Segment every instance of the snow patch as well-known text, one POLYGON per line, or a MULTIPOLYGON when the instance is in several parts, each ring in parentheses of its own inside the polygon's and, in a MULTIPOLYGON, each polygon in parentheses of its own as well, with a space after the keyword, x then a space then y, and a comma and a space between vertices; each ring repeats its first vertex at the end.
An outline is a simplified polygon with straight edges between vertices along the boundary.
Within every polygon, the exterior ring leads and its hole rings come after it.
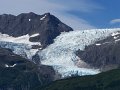
POLYGON ((39 36, 39 33, 37 33, 32 35, 29 37, 34 37, 39 36))
POLYGON ((115 42, 120 41, 120 39, 116 39, 118 40, 115 40, 115 42))
POLYGON ((45 15, 41 18, 40 19, 40 20, 44 20, 45 19, 47 15, 45 15))
POLYGON ((115 36, 112 38, 116 39, 120 37, 119 36, 115 36))
POLYGON ((100 46, 102 44, 97 43, 99 44, 96 44, 96 46, 100 46))
POLYGON ((0 32, 0 41, 12 42, 17 43, 21 43, 31 45, 41 45, 40 42, 30 42, 29 40, 30 36, 28 35, 29 34, 18 37, 13 37, 6 34, 1 34, 0 32))
POLYGON ((115 36, 119 34, 120 34, 119 32, 115 32, 111 34, 111 36, 115 36))
POLYGON ((31 20, 32 19, 29 19, 29 23, 31 20))
POLYGON ((14 67, 18 64, 11 65, 5 64, 5 67, 14 67))

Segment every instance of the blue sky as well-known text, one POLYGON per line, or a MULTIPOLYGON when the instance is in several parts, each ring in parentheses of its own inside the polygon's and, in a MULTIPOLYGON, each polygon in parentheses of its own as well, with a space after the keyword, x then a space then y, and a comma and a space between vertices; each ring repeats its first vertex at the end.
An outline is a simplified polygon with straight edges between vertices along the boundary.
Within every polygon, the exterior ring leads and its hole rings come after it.
POLYGON ((49 12, 54 15, 58 17, 60 20, 69 25, 74 29, 77 30, 85 29, 102 28, 109 28, 120 27, 120 0, 0 0, 0 14, 4 14, 4 13, 17 15, 21 13, 35 12, 35 13, 39 14, 43 14, 47 12, 49 12))

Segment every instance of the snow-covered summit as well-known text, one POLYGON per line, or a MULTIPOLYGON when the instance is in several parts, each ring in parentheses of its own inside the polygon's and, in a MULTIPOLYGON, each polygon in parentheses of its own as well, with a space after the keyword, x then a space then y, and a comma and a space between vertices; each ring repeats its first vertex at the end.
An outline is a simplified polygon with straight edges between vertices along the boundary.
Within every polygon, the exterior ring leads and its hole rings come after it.
MULTIPOLYGON (((55 39, 59 34, 60 36, 60 33, 65 31, 66 32, 72 31, 73 29, 60 21, 58 18, 53 15, 49 13, 46 13, 42 15, 39 15, 32 12, 28 13, 22 13, 16 16, 15 15, 5 14, 4 17, 1 15, 0 16, 0 33, 9 35, 10 36, 17 37, 21 37, 18 39, 29 37, 28 35, 32 36, 30 37, 30 41, 35 42, 41 42, 42 49, 43 48, 44 48, 48 46, 49 44, 53 43, 53 39, 55 39), (33 38, 32 35, 34 34, 35 34, 33 38), (39 33, 38 37, 36 34, 38 34, 39 33)), ((24 42, 26 43, 25 40, 24 42)), ((10 39, 12 39, 11 37, 10 39)), ((15 41, 17 41, 16 39, 15 41)))

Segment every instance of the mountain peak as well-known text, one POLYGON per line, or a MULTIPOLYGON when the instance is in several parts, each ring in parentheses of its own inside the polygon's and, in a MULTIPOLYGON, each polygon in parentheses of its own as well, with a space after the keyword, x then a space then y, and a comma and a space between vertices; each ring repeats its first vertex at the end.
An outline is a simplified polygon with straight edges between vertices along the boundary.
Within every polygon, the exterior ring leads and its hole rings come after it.
POLYGON ((74 30, 70 27, 61 22, 58 18, 53 15, 49 14, 51 13, 46 13, 42 15, 38 15, 32 12, 28 12, 30 13, 24 13, 20 14, 17 16, 5 14, 5 17, 0 16, 0 32, 6 34, 11 35, 9 36, 17 37, 29 34, 30 35, 32 35, 38 33, 40 34, 36 37, 34 37, 30 38, 30 41, 34 42, 38 41, 36 42, 41 42, 42 46, 45 47, 50 44, 53 43, 53 39, 54 39, 59 35, 60 35, 61 32, 66 32, 74 30))
POLYGON ((43 15, 49 16, 52 15, 48 12, 43 15))

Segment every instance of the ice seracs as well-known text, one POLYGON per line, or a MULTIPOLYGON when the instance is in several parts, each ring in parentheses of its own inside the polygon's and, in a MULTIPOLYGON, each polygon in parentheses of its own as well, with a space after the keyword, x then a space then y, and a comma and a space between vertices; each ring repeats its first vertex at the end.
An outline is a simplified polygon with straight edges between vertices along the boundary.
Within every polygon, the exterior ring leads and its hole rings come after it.
MULTIPOLYGON (((0 34, 0 46, 2 47, 11 49, 14 53, 20 55, 24 57, 26 57, 31 60, 32 56, 36 54, 36 51, 38 55, 39 54, 41 62, 41 64, 46 65, 54 66, 53 67, 57 73, 58 72, 59 73, 63 76, 61 77, 65 77, 75 75, 90 75, 96 74, 100 72, 99 69, 89 68, 84 67, 84 65, 82 64, 86 64, 87 66, 87 63, 82 61, 78 56, 76 56, 75 52, 78 50, 84 50, 85 46, 87 46, 95 43, 96 41, 105 39, 105 38, 110 36, 112 35, 113 37, 117 35, 118 35, 118 31, 120 31, 120 28, 116 28, 114 29, 99 29, 74 31, 61 33, 55 40, 54 38, 54 43, 48 46, 44 49, 38 48, 40 49, 32 49, 32 45, 41 45, 40 42, 30 42, 29 39, 31 37, 35 37, 39 35, 38 33, 31 35, 24 35, 20 37, 14 37, 4 34, 0 34), (83 67, 81 67, 82 65, 83 67)), ((101 44, 100 43, 98 43, 95 45, 99 46, 101 44)), ((102 44, 110 43, 108 42, 104 42, 106 43, 101 43, 102 44)), ((8 67, 8 65, 5 66, 8 67)), ((117 42, 117 39, 116 40, 117 42)))
POLYGON ((62 74, 62 78, 74 76, 80 76, 89 75, 93 75, 99 73, 100 73, 100 71, 96 69, 97 70, 92 69, 82 68, 76 68, 72 67, 74 68, 70 67, 71 68, 68 67, 66 68, 62 71, 61 70, 62 74))
POLYGON ((32 56, 34 56, 39 49, 32 49, 32 47, 33 46, 22 43, 18 43, 10 42, 0 41, 0 47, 4 48, 8 48, 12 50, 13 52, 14 53, 21 56, 30 60, 32 60, 32 56))
POLYGON ((115 36, 112 38, 116 39, 120 37, 119 36, 115 36))
MULTIPOLYGON (((53 66, 57 72, 58 71, 63 77, 67 76, 64 74, 70 74, 70 76, 73 71, 74 71, 74 75, 76 71, 76 73, 80 74, 78 75, 84 75, 89 73, 90 74, 94 74, 99 73, 99 70, 93 69, 94 68, 88 69, 86 67, 86 70, 82 68, 78 67, 76 64, 80 59, 80 58, 76 56, 75 52, 78 50, 84 50, 85 46, 87 46, 95 43, 96 41, 105 39, 105 38, 109 36, 113 33, 117 33, 115 32, 120 31, 120 28, 117 28, 113 29, 98 29, 78 31, 74 31, 63 33, 55 39, 53 44, 50 45, 46 48, 39 52, 39 56, 41 57, 41 64, 53 66), (85 74, 81 74, 78 72, 81 72, 85 74), (95 72, 90 72, 93 71, 95 72)), ((80 64, 79 66, 82 64, 80 62, 80 64)), ((96 44, 99 45, 101 44, 96 44)))

